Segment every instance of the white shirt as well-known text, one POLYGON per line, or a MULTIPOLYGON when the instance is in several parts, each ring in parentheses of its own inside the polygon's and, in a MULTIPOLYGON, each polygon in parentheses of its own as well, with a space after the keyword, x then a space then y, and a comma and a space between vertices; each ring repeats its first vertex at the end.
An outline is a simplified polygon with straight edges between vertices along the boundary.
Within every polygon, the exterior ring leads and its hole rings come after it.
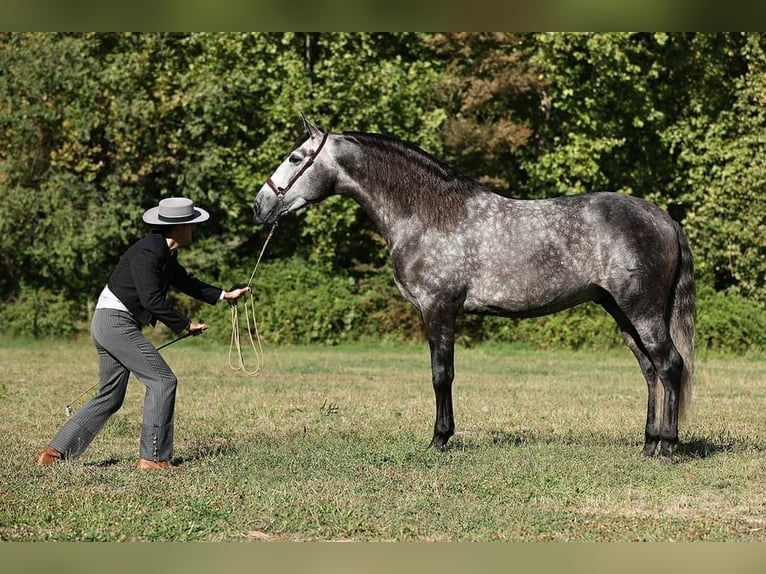
POLYGON ((100 295, 96 305, 96 309, 114 309, 129 312, 127 308, 111 291, 106 285, 100 295))
MULTIPOLYGON (((99 298, 96 305, 96 309, 114 309, 129 312, 127 308, 120 300, 117 296, 112 293, 107 284, 100 294, 99 298)), ((219 297, 219 301, 223 300, 225 292, 223 289, 219 297)))

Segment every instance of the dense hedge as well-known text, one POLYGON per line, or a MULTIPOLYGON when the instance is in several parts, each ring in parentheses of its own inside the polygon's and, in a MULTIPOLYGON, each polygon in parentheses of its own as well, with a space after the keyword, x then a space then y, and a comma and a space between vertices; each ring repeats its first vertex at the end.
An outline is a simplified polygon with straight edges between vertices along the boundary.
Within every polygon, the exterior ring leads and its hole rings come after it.
MULTIPOLYGON (((294 258, 262 262, 253 280, 255 316, 260 337, 267 344, 311 344, 332 345, 344 342, 371 340, 410 341, 424 339, 419 317, 415 309, 401 297, 394 284, 390 269, 386 268, 353 274, 329 271, 322 266, 294 258)), ((503 318, 467 316, 461 318, 457 342, 466 345, 487 342, 523 344, 535 348, 588 348, 605 349, 623 344, 614 321, 598 305, 587 304, 560 313, 534 319, 512 320, 503 318)), ((697 313, 697 348, 734 353, 766 351, 766 310, 738 295, 702 288, 698 294, 697 313)), ((46 290, 26 291, 16 304, 0 306, 0 323, 4 334, 28 336, 66 336, 81 332, 86 328, 93 305, 77 308, 62 296, 46 290)), ((227 305, 207 306, 184 296, 173 295, 174 302, 198 319, 212 326, 207 339, 227 343, 231 334, 231 315, 227 305)), ((223 278, 206 278, 225 286, 247 280, 252 268, 229 269, 223 278)), ((239 303, 240 327, 245 326, 244 304, 239 303)))
MULTIPOLYGON (((269 231, 252 225, 252 199, 300 133, 302 113, 324 129, 381 132, 413 142, 452 167, 505 194, 525 200, 606 189, 645 198, 666 209, 684 227, 693 251, 700 293, 699 340, 706 347, 736 351, 762 347, 766 291, 766 211, 761 206, 766 189, 766 168, 760 156, 766 147, 766 34, 752 33, 0 33, 0 335, 57 336, 85 332, 95 295, 124 250, 144 232, 140 213, 170 195, 186 195, 212 213, 182 260, 201 276, 225 284, 248 279, 253 251, 269 231)), ((367 338, 415 339, 422 336, 418 316, 396 291, 388 269, 385 243, 356 203, 337 196, 281 220, 279 238, 268 251, 269 262, 256 279, 259 321, 264 338, 276 343, 334 343, 367 338)), ((620 342, 614 326, 598 307, 586 306, 567 313, 523 322, 465 316, 460 323, 459 342, 510 341, 538 346, 608 346, 620 342)), ((191 309, 223 336, 228 332, 228 310, 224 307, 191 309)))

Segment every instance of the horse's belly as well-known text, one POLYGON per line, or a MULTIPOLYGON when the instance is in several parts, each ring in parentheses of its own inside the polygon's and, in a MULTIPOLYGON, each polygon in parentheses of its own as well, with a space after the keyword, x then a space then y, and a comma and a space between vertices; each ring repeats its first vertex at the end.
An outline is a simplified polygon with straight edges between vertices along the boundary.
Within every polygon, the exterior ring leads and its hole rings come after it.
POLYGON ((604 292, 596 286, 589 284, 576 284, 558 285, 554 279, 533 284, 522 282, 510 285, 506 282, 499 281, 480 286, 474 286, 468 291, 464 304, 464 311, 469 313, 498 315, 509 317, 533 317, 554 313, 588 301, 597 300, 604 292))

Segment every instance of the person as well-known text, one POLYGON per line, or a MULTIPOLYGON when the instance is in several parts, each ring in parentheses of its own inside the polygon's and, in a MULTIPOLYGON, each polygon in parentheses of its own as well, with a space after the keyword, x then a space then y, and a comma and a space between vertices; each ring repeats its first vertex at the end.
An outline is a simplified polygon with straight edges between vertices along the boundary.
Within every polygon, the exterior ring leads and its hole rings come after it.
POLYGON ((192 297, 212 305, 221 300, 234 301, 249 291, 249 287, 233 288, 229 291, 213 286, 191 276, 178 261, 179 248, 190 246, 197 225, 209 219, 208 212, 194 205, 191 199, 175 197, 164 199, 143 214, 143 221, 151 226, 150 232, 131 246, 122 256, 99 297, 91 324, 91 335, 98 353, 99 367, 99 392, 65 423, 38 457, 38 464, 47 465, 79 457, 85 450, 108 420, 123 404, 131 372, 146 386, 140 435, 138 470, 159 470, 173 468, 174 413, 177 378, 164 359, 142 332, 142 328, 160 321, 178 334, 184 332, 195 335, 208 329, 208 325, 192 320, 169 304, 166 298, 168 288, 172 286, 192 297))

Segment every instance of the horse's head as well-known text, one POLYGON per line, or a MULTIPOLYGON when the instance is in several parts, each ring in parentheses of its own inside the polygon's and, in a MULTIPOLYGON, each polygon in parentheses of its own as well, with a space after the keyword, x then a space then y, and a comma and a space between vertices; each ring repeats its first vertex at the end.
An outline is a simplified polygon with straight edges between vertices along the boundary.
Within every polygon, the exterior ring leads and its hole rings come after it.
POLYGON ((322 200, 329 194, 332 188, 332 179, 322 164, 320 155, 328 140, 328 133, 324 132, 304 118, 306 134, 291 151, 258 192, 253 205, 255 223, 260 224, 272 223, 283 214, 298 210, 308 204, 322 200))

